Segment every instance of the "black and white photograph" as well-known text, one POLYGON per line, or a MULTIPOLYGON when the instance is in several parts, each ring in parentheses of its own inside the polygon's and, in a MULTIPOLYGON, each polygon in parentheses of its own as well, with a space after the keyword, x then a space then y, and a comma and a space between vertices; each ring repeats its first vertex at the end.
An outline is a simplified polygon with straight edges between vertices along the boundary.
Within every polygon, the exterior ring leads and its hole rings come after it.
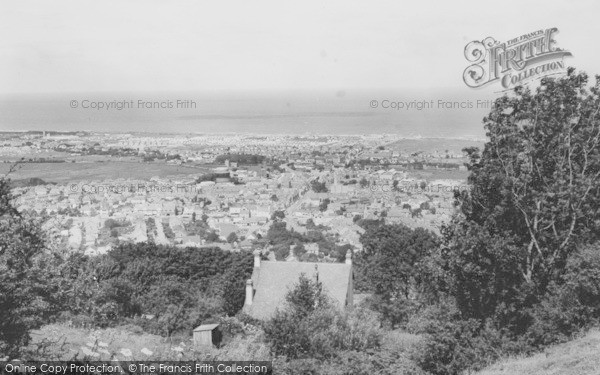
POLYGON ((34 375, 101 374, 446 375, 600 375, 600 95, 599 2, 591 0, 456 1, 328 0, 281 1, 271 0, 0 0, 0 374, 34 375))

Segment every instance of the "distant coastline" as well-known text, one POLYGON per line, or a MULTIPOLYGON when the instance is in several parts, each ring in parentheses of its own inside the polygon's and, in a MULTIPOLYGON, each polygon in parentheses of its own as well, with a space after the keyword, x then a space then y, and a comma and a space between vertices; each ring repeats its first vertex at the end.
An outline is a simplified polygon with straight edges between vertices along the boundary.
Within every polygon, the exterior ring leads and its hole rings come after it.
POLYGON ((449 138, 481 140, 485 137, 481 119, 490 111, 485 108, 477 108, 477 102, 489 101, 491 97, 476 97, 473 92, 424 92, 358 91, 341 94, 337 92, 313 92, 223 93, 189 93, 133 94, 129 93, 47 94, 0 96, 0 131, 39 131, 48 130, 64 132, 90 131, 97 132, 122 133, 125 128, 128 133, 177 134, 216 134, 305 135, 309 134, 343 136, 391 134, 409 139, 418 138, 449 138), (168 108, 180 98, 185 98, 194 102, 194 108, 168 108), (112 105, 111 109, 81 108, 82 102, 101 106, 112 105), (136 100, 154 104, 156 108, 138 108, 136 100), (120 110, 114 105, 123 101, 134 104, 120 110), (432 104, 423 108, 414 106, 425 102, 432 104), (451 107, 440 107, 441 102, 455 105, 451 107), (383 103, 374 108, 370 102, 383 103), (382 108, 384 102, 389 104, 382 108), (157 107, 164 104, 165 108, 157 107))

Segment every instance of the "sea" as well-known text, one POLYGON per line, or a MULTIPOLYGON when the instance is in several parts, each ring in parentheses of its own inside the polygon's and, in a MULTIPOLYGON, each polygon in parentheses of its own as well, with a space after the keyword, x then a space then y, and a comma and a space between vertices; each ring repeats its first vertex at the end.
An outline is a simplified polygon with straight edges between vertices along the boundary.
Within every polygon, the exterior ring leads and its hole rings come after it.
POLYGON ((107 93, 36 94, 0 95, 0 131, 85 131, 130 133, 135 132, 201 134, 319 134, 342 135, 392 134, 408 138, 448 138, 482 140, 485 136, 483 119, 490 111, 495 96, 466 90, 356 90, 197 92, 136 93, 129 92, 107 93))

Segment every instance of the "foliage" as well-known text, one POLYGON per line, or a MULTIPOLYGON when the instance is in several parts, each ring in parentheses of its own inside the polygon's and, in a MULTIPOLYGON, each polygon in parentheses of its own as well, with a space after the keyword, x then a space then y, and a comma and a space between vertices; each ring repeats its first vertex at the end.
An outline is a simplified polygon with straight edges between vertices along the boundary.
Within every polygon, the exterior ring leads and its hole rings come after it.
POLYGON ((384 224, 386 220, 382 219, 366 219, 360 218, 355 221, 355 224, 366 230, 372 227, 377 227, 384 224))
POLYGON ((231 232, 227 237, 227 242, 230 243, 230 244, 238 241, 238 237, 236 233, 235 232, 231 232))
POLYGON ((302 243, 299 243, 295 245, 293 249, 293 254, 297 257, 299 258, 307 252, 307 251, 302 243))
POLYGON ((305 261, 317 261, 315 254, 305 255, 306 250, 303 244, 312 243, 317 243, 322 257, 328 255, 341 261, 346 258, 340 258, 340 252, 344 253, 344 257, 348 247, 335 245, 338 240, 336 236, 329 234, 322 234, 329 228, 322 225, 315 225, 313 221, 309 219, 306 225, 308 231, 304 234, 287 229, 285 221, 274 221, 268 230, 266 238, 270 245, 272 245, 271 251, 273 251, 277 260, 284 260, 289 256, 291 249, 300 260, 305 261))
POLYGON ((126 221, 118 221, 110 218, 106 220, 104 224, 105 227, 111 230, 117 228, 131 226, 131 223, 126 221))
POLYGON ((489 140, 481 154, 475 149, 466 150, 471 160, 468 166, 470 173, 469 181, 473 188, 470 194, 462 195, 462 210, 468 220, 484 226, 493 234, 499 233, 514 238, 524 257, 518 268, 527 282, 534 282, 541 290, 560 274, 568 256, 579 242, 593 242, 600 234, 600 112, 600 83, 599 79, 591 89, 587 90, 588 76, 584 73, 576 74, 573 68, 569 68, 567 77, 559 79, 544 78, 534 92, 520 87, 516 88, 513 95, 497 99, 491 112, 484 120, 489 140))
POLYGON ((473 370, 479 369, 499 358, 503 349, 503 341, 500 334, 496 330, 483 326, 480 321, 473 319, 462 319, 459 311, 450 304, 443 304, 426 309, 415 316, 408 326, 411 331, 425 338, 417 345, 412 354, 412 358, 421 368, 429 373, 438 375, 459 375, 466 369, 473 370))
POLYGON ((364 250, 356 255, 357 288, 373 292, 375 296, 372 307, 383 314, 385 319, 393 326, 406 320, 409 311, 404 307, 411 306, 425 287, 423 263, 437 245, 438 241, 434 234, 421 228, 412 229, 403 225, 380 225, 378 226, 369 226, 360 238, 364 250))
POLYGON ((328 198, 326 198, 320 202, 319 206, 319 210, 322 212, 326 211, 330 203, 330 199, 328 198))
POLYGON ((328 192, 328 189, 325 182, 321 182, 317 180, 313 180, 312 182, 311 180, 311 189, 316 193, 324 193, 328 192))
POLYGON ((271 220, 281 219, 282 221, 285 217, 285 215, 284 211, 279 210, 275 210, 271 217, 271 220))
POLYGON ((231 162, 235 162, 241 165, 256 165, 261 164, 265 161, 266 157, 262 155, 248 154, 226 154, 224 155, 220 155, 215 158, 215 163, 224 163, 227 159, 231 162))
POLYGON ((97 326, 107 326, 119 324, 142 314, 154 317, 142 320, 138 323, 148 331, 168 336, 177 331, 188 330, 208 319, 213 319, 226 313, 232 315, 241 308, 240 297, 244 290, 243 284, 252 272, 253 256, 247 252, 232 253, 215 248, 205 249, 168 247, 148 243, 122 245, 103 255, 89 258, 75 255, 68 259, 70 272, 66 276, 74 291, 63 308, 73 313, 91 317, 97 326))
POLYGON ((443 245, 439 253, 438 265, 444 272, 443 282, 437 287, 452 295, 464 319, 475 319, 484 320, 492 317, 503 326, 509 328, 516 333, 523 333, 528 321, 525 311, 526 303, 525 299, 528 294, 519 266, 523 259, 523 254, 508 234, 504 235, 490 233, 487 229, 475 223, 457 220, 442 229, 443 235, 443 245))
POLYGON ((357 310, 350 313, 345 313, 335 308, 329 298, 323 291, 320 283, 301 274, 298 284, 286 296, 286 309, 276 311, 275 316, 264 325, 265 336, 276 355, 283 355, 290 359, 307 358, 325 359, 333 357, 340 351, 345 350, 364 351, 380 346, 381 334, 378 328, 377 319, 370 313, 364 310, 357 310))
POLYGON ((528 344, 538 348, 559 342, 567 341, 582 330, 600 323, 600 244, 595 244, 582 248, 568 260, 565 273, 560 284, 553 284, 550 288, 550 293, 533 310, 534 321, 526 336, 528 344))
MULTIPOLYGON (((228 172, 224 173, 206 173, 200 176, 196 179, 196 183, 207 182, 214 182, 219 178, 230 178, 230 174, 231 173, 228 172)), ((208 206, 208 203, 204 203, 207 204, 208 206)))
POLYGON ((10 182, 4 178, 0 178, 0 353, 12 358, 18 355, 22 347, 30 341, 29 331, 39 326, 53 315, 56 305, 63 296, 57 276, 60 259, 59 254, 49 253, 39 222, 19 212, 13 205, 13 196, 10 189, 10 182))
POLYGON ((239 277, 235 277, 226 281, 223 290, 223 309, 227 316, 233 316, 237 314, 242 308, 244 304, 245 298, 245 280, 239 277))

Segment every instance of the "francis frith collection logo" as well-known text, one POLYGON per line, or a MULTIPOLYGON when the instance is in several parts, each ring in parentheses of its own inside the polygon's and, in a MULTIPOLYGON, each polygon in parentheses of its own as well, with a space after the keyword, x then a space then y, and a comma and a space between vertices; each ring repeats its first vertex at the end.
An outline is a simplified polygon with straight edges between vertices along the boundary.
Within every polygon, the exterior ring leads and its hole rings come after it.
POLYGON ((549 28, 544 30, 538 30, 512 39, 502 43, 491 37, 486 38, 480 41, 472 41, 464 49, 465 58, 472 64, 464 70, 463 79, 467 86, 477 88, 498 81, 504 89, 509 89, 534 79, 549 75, 562 73, 566 71, 564 57, 571 56, 570 52, 557 47, 553 37, 558 32, 558 28, 549 28))

